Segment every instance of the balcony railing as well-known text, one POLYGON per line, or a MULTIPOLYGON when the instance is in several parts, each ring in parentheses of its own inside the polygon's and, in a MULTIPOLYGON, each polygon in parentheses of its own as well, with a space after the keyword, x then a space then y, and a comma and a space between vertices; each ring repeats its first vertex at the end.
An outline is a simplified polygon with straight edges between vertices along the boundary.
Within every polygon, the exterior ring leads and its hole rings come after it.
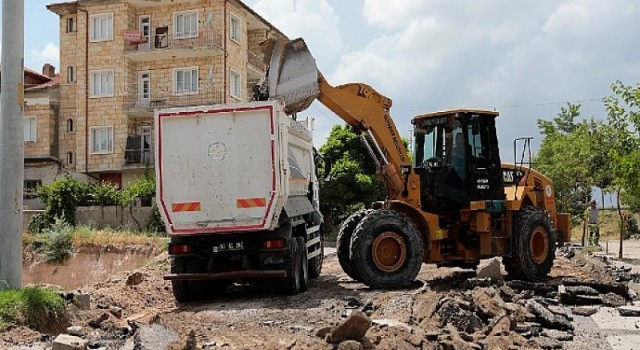
MULTIPOLYGON (((135 110, 146 110, 150 111, 157 108, 176 107, 203 105, 220 104, 223 100, 223 94, 220 90, 209 88, 202 88, 196 93, 177 93, 170 91, 165 91, 153 92, 143 95, 139 93, 127 97, 125 109, 130 111, 135 110)), ((138 91, 137 86, 128 91, 138 91)))
POLYGON ((166 50, 186 48, 186 49, 197 48, 214 48, 223 49, 223 34, 213 29, 199 31, 196 36, 189 38, 181 38, 175 37, 174 33, 169 32, 166 27, 155 28, 155 34, 150 37, 148 42, 140 43, 128 43, 125 48, 125 52, 150 52, 162 50, 166 50))
POLYGON ((264 55, 262 53, 258 53, 250 51, 248 51, 248 64, 254 68, 262 72, 266 72, 266 66, 263 60, 264 55))
POLYGON ((154 161, 154 156, 151 150, 151 145, 143 146, 143 137, 144 136, 140 135, 127 136, 127 143, 125 151, 125 164, 130 165, 152 165, 154 161))

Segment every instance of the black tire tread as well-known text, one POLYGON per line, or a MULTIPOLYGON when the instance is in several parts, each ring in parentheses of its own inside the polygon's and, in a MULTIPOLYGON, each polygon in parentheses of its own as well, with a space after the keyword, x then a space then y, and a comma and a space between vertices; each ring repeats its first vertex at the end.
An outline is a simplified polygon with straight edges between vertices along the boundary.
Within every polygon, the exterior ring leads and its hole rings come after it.
POLYGON ((370 213, 360 221, 352 238, 351 247, 351 255, 352 263, 363 283, 374 289, 395 289, 407 287, 414 281, 421 268, 423 262, 422 249, 422 241, 415 225, 408 217, 401 213, 391 210, 379 210, 370 213), (378 270, 372 260, 370 247, 377 233, 387 230, 392 230, 403 235, 407 246, 407 256, 405 264, 400 270, 393 273, 385 273, 378 270))
POLYGON ((304 292, 308 290, 309 285, 308 254, 306 243, 303 237, 296 237, 297 247, 298 245, 298 251, 300 255, 299 258, 299 262, 301 270, 300 273, 300 292, 304 292))
POLYGON ((342 224, 337 235, 336 246, 338 261, 344 272, 351 278, 357 281, 360 280, 355 269, 351 266, 350 252, 350 248, 353 234, 356 228, 362 219, 373 211, 372 209, 362 209, 350 215, 342 224))
POLYGON ((517 231, 512 233, 516 236, 513 241, 514 245, 511 256, 503 258, 503 262, 509 278, 531 281, 542 281, 547 279, 548 275, 552 268, 555 257, 556 242, 555 233, 550 219, 547 213, 539 207, 527 206, 517 215, 517 231), (546 229, 548 233, 549 243, 547 259, 541 264, 536 264, 529 255, 529 235, 538 224, 542 224, 546 229))
POLYGON ((292 236, 288 241, 288 249, 287 254, 285 258, 285 269, 287 273, 287 277, 282 280, 282 284, 280 286, 282 292, 287 295, 297 295, 300 291, 300 280, 299 276, 297 272, 300 266, 300 254, 298 248, 297 240, 292 236))
POLYGON ((324 235, 325 234, 321 233, 320 238, 320 254, 309 261, 308 264, 309 278, 314 279, 318 278, 321 274, 324 260, 324 235))

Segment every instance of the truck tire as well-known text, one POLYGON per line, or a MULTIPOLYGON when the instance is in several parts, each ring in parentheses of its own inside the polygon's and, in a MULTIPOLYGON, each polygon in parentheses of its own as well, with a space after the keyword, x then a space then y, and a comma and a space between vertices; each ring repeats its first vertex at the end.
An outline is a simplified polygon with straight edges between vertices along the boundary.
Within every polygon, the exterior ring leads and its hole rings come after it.
POLYGON ((530 281, 539 281, 547 279, 548 275, 552 268, 555 257, 556 240, 550 219, 546 212, 540 208, 528 206, 519 213, 517 219, 517 230, 511 234, 515 235, 512 239, 513 244, 511 256, 503 258, 504 265, 509 277, 513 279, 522 279, 530 281))
MULTIPOLYGON (((173 280, 172 285, 173 292, 175 299, 179 302, 188 302, 203 299, 206 287, 202 281, 193 281, 173 280)), ((171 273, 179 274, 184 273, 196 273, 201 272, 198 259, 194 257, 173 257, 171 263, 171 273)))
POLYGON ((300 263, 301 267, 300 280, 300 292, 304 292, 304 291, 308 290, 309 284, 309 272, 308 257, 308 253, 305 241, 303 237, 296 237, 296 240, 300 254, 300 263))
POLYGON ((355 270, 351 265, 350 252, 351 241, 356 228, 362 219, 373 211, 372 209, 362 209, 349 216, 342 224, 338 232, 336 246, 338 261, 344 272, 351 278, 359 282, 360 279, 355 270))
POLYGON ((412 283, 420 270, 423 261, 422 250, 422 243, 417 228, 409 218, 398 212, 390 210, 380 210, 371 213, 362 219, 355 231, 351 245, 351 259, 361 281, 371 288, 378 289, 392 289, 406 287, 412 283))
POLYGON ((289 295, 295 295, 301 292, 301 269, 302 265, 301 260, 301 256, 296 238, 293 237, 288 240, 288 247, 287 254, 285 258, 285 268, 287 275, 280 286, 282 293, 289 295))
POLYGON ((322 270, 324 258, 324 235, 325 234, 321 233, 320 238, 320 244, 319 248, 320 250, 320 254, 308 261, 309 278, 312 279, 318 278, 320 275, 322 270))

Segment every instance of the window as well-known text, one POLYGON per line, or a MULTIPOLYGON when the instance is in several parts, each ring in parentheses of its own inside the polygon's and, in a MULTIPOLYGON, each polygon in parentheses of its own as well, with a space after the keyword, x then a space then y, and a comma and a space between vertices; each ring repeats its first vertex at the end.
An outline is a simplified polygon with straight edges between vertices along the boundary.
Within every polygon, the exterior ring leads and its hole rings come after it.
POLYGON ((113 97, 114 85, 114 70, 100 70, 98 71, 92 71, 90 75, 91 79, 91 91, 90 93, 91 97, 113 97))
POLYGON ((36 134, 37 118, 35 117, 25 117, 24 120, 24 141, 27 142, 36 142, 36 134))
POLYGON ((92 15, 90 20, 91 30, 91 41, 105 41, 113 39, 113 13, 102 14, 92 15))
POLYGON ((241 75, 238 73, 232 70, 230 73, 230 95, 235 98, 240 99, 241 99, 241 75))
POLYGON ((73 119, 69 118, 67 121, 67 132, 73 132, 74 130, 74 124, 73 119))
POLYGON ((74 160, 74 156, 73 152, 68 152, 67 155, 67 165, 72 165, 74 160))
POLYGON ((113 153, 113 127, 95 127, 91 129, 91 152, 95 154, 113 153))
POLYGON ((68 66, 67 71, 67 83, 73 83, 75 80, 75 70, 73 66, 68 66))
POLYGON ((198 36, 198 15, 197 11, 189 11, 187 12, 176 13, 174 16, 174 28, 175 38, 192 38, 198 36))
POLYGON ((37 190, 42 186, 42 181, 40 180, 24 180, 23 186, 23 190, 25 195, 33 195, 37 194, 37 190))
POLYGON ((66 21, 67 26, 66 27, 66 31, 67 33, 76 32, 76 27, 75 18, 71 17, 72 18, 67 18, 67 23, 66 21))
POLYGON ((174 69, 174 92, 177 94, 197 94, 199 82, 198 81, 198 67, 192 67, 190 68, 178 68, 174 69))
POLYGON ((234 41, 239 43, 240 41, 240 22, 238 18, 231 14, 230 19, 230 39, 234 41))

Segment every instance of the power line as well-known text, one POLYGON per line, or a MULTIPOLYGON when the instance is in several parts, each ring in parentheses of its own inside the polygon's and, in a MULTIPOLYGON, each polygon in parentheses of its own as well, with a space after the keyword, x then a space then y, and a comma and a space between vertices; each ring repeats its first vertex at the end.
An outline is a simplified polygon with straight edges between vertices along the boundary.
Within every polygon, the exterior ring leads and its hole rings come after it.
MULTIPOLYGON (((523 104, 511 104, 499 105, 481 106, 481 108, 492 109, 521 108, 530 108, 551 106, 558 105, 565 105, 568 103, 574 104, 581 103, 590 103, 601 102, 607 97, 598 97, 596 98, 588 98, 582 99, 568 100, 553 102, 546 102, 523 104)), ((397 109, 409 109, 432 110, 441 110, 446 109, 452 107, 438 107, 434 106, 430 107, 420 106, 396 106, 392 106, 397 109)))

